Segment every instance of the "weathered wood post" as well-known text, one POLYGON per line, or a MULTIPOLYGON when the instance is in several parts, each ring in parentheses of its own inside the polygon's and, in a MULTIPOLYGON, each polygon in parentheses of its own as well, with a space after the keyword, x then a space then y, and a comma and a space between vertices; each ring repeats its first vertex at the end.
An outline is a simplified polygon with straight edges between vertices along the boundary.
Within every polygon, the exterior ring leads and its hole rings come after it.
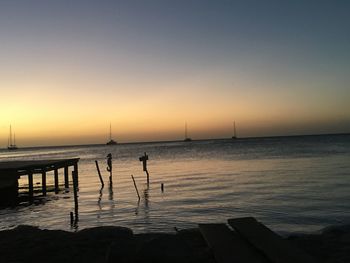
POLYGON ((77 192, 78 188, 77 183, 78 179, 77 178, 77 173, 74 169, 74 171, 72 171, 72 177, 73 187, 74 199, 75 215, 75 222, 79 221, 78 220, 78 196, 77 192))
POLYGON ((101 174, 98 162, 99 161, 95 160, 96 167, 99 177, 101 184, 101 188, 105 187, 104 186, 104 182, 102 177, 101 174))
POLYGON ((139 161, 143 163, 143 171, 145 171, 147 176, 147 183, 149 186, 149 174, 147 168, 147 160, 149 159, 147 154, 146 153, 145 151, 144 154, 144 155, 140 157, 139 156, 139 161))
POLYGON ((131 175, 134 185, 135 188, 137 193, 138 198, 140 201, 140 197, 136 183, 134 178, 133 175, 131 175))
POLYGON ((32 199, 33 197, 33 172, 31 171, 29 171, 28 176, 29 193, 29 198, 32 199))
POLYGON ((65 187, 66 189, 69 188, 69 180, 68 171, 68 167, 67 164, 64 168, 64 175, 65 187))
POLYGON ((107 156, 107 170, 110 174, 109 178, 110 184, 111 186, 112 184, 112 155, 110 152, 107 156))
POLYGON ((42 172, 42 192, 45 197, 47 192, 46 185, 46 172, 44 169, 42 172))
POLYGON ((78 177, 79 179, 78 174, 78 164, 76 161, 74 164, 75 177, 76 179, 76 183, 77 189, 79 186, 79 181, 78 177))
POLYGON ((58 174, 58 170, 57 167, 54 171, 54 177, 55 193, 57 194, 59 191, 59 179, 58 174))

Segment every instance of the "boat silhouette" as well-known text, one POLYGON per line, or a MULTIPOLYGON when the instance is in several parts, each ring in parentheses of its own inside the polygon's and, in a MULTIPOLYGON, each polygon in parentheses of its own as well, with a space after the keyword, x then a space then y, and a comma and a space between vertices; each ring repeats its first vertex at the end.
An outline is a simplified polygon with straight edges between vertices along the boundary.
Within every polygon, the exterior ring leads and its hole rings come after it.
POLYGON ((19 148, 16 145, 15 134, 13 134, 13 140, 12 137, 12 128, 10 124, 10 132, 9 136, 7 149, 10 150, 16 150, 19 148))
POLYGON ((233 123, 233 136, 230 138, 234 139, 237 139, 236 130, 235 120, 233 123))
POLYGON ((192 140, 188 135, 187 122, 185 124, 185 137, 184 141, 187 142, 193 141, 192 140))
POLYGON ((108 145, 115 145, 118 143, 112 139, 112 136, 111 123, 110 126, 109 141, 105 144, 108 145))

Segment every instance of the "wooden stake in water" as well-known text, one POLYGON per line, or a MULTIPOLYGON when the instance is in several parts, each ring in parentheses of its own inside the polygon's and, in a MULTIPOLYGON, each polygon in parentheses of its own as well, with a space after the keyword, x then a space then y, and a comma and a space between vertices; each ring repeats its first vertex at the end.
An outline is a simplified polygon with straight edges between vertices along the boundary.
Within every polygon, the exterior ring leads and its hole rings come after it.
POLYGON ((147 176, 147 183, 149 186, 149 174, 147 168, 147 160, 149 159, 147 154, 146 153, 145 151, 144 154, 144 155, 140 157, 139 156, 139 161, 143 163, 143 171, 145 171, 147 176))
POLYGON ((133 175, 131 175, 134 185, 135 188, 138 196, 139 201, 140 200, 140 196, 138 191, 136 183, 134 178, 133 175))
POLYGON ((78 193, 77 195, 78 188, 77 186, 78 182, 77 173, 76 171, 72 171, 73 190, 74 196, 74 200, 75 216, 75 223, 79 220, 78 217, 78 193))
POLYGON ((102 188, 104 187, 104 182, 102 177, 101 174, 99 167, 98 161, 96 160, 95 159, 96 168, 98 173, 102 188))
POLYGON ((112 155, 110 152, 107 156, 107 171, 111 172, 110 173, 109 179, 110 183, 111 186, 112 184, 112 155))

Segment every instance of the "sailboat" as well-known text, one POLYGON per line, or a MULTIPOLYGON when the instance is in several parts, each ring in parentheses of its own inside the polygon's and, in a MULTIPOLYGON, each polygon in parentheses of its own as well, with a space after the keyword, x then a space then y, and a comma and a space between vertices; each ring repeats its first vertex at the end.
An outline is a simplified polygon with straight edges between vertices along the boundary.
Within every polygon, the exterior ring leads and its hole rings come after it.
POLYGON ((235 120, 233 123, 233 134, 232 139, 237 139, 236 130, 235 120))
POLYGON ((110 131, 109 138, 110 140, 105 144, 108 145, 115 145, 118 143, 112 139, 112 135, 111 124, 110 125, 110 131))
POLYGON ((19 148, 16 146, 15 135, 14 133, 13 140, 12 139, 12 128, 10 124, 10 131, 8 143, 8 150, 16 150, 19 148))
POLYGON ((185 124, 185 137, 184 141, 187 142, 191 141, 193 140, 189 137, 188 136, 187 125, 187 121, 185 124))

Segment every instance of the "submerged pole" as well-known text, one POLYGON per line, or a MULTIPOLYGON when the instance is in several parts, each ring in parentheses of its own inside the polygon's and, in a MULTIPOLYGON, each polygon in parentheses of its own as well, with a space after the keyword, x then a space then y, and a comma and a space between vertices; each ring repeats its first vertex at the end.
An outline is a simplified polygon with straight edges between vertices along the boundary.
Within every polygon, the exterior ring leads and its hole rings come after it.
POLYGON ((138 198, 140 201, 140 197, 136 183, 134 178, 132 174, 131 176, 134 184, 134 188, 135 187, 138 198))
POLYGON ((99 161, 95 160, 96 168, 98 173, 102 188, 104 187, 104 182, 102 177, 101 174, 98 162, 99 161))
POLYGON ((107 156, 107 170, 110 174, 109 178, 110 184, 111 186, 112 184, 112 155, 110 152, 107 156))
POLYGON ((78 189, 77 184, 77 173, 76 171, 72 171, 73 190, 74 195, 74 199, 75 215, 75 222, 79 221, 78 220, 78 200, 77 187, 78 189))
POLYGON ((143 171, 145 171, 147 176, 147 185, 149 185, 149 174, 147 168, 147 160, 149 159, 147 154, 146 153, 145 151, 144 154, 144 155, 140 157, 139 156, 139 161, 142 162, 143 166, 143 171))

